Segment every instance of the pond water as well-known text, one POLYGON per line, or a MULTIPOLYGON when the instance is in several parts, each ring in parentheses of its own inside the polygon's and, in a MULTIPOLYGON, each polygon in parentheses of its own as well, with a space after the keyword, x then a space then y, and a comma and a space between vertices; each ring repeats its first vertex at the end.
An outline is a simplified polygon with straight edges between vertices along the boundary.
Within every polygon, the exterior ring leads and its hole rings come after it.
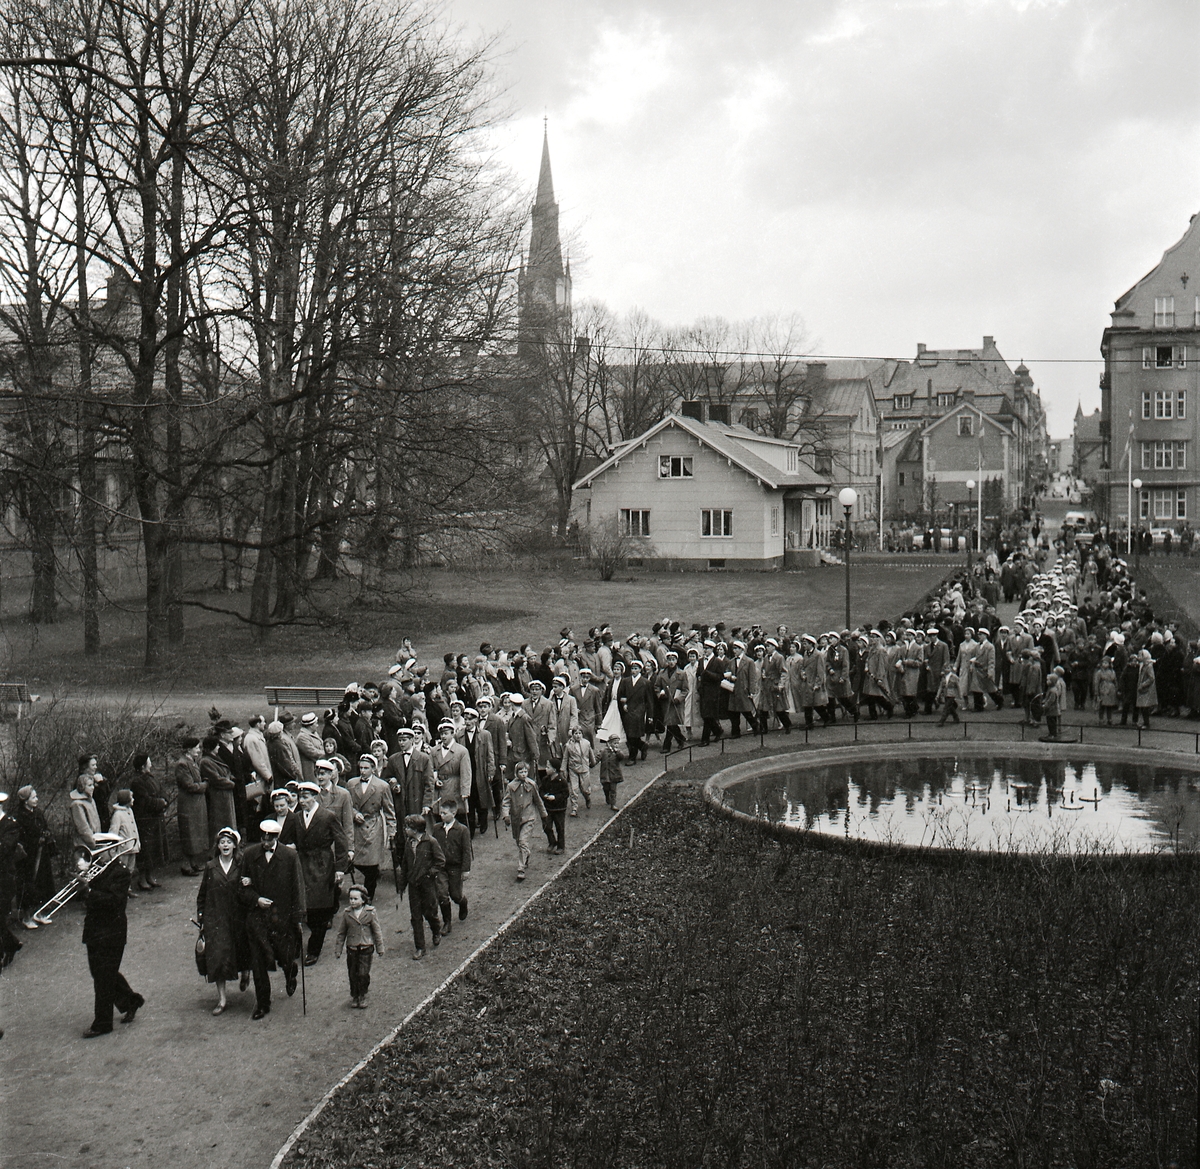
POLYGON ((1099 850, 1119 853, 1192 852, 1200 848, 1200 773, 1153 763, 1071 761, 1060 759, 907 755, 776 770, 731 784, 723 793, 726 804, 748 814, 825 834, 907 846, 1007 852, 1074 852, 1099 850))

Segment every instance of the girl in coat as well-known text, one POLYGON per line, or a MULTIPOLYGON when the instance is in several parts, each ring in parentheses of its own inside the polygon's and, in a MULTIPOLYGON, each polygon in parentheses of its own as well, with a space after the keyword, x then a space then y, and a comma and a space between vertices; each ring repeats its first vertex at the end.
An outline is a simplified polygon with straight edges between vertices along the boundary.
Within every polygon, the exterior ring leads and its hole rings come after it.
MULTIPOLYGON (((136 866, 136 854, 141 850, 141 844, 138 826, 133 811, 134 797, 131 789, 123 788, 117 791, 109 831, 120 837, 122 841, 134 841, 133 848, 121 855, 119 859, 129 873, 134 873, 136 866)), ((147 891, 152 887, 142 882, 138 887, 147 891)), ((138 896, 131 890, 128 896, 138 896)))
POLYGON ((1112 726, 1112 715, 1118 704, 1118 687, 1117 676, 1112 658, 1106 655, 1095 672, 1093 680, 1093 688, 1097 697, 1098 721, 1112 726))
POLYGON ((204 931, 206 975, 207 981, 216 985, 218 1001, 212 1015, 220 1015, 227 1008, 226 981, 240 977, 239 989, 245 991, 249 984, 251 966, 245 928, 245 908, 238 896, 243 872, 243 859, 240 847, 240 836, 236 829, 227 826, 219 829, 214 856, 205 864, 197 898, 197 920, 204 931))
POLYGON ((1138 656, 1138 670, 1136 686, 1136 710, 1141 715, 1146 730, 1150 725, 1150 714, 1158 704, 1155 667, 1149 649, 1142 649, 1138 656))
POLYGON ((55 888, 52 866, 52 859, 56 852, 55 840, 44 814, 39 806, 39 796, 33 785, 24 785, 18 791, 18 804, 15 816, 19 834, 19 841, 25 854, 22 870, 20 913, 22 922, 26 929, 36 929, 39 924, 49 924, 49 920, 37 917, 37 911, 53 897, 55 888))

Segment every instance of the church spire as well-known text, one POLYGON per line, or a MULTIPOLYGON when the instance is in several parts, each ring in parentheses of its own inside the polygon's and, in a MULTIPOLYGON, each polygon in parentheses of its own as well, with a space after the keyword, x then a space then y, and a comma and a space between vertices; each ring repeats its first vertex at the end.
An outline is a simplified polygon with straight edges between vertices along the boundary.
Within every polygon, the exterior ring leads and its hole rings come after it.
POLYGON ((518 296, 518 356, 531 359, 541 344, 570 333, 571 303, 571 284, 569 270, 564 264, 559 228, 558 204, 555 200, 548 142, 548 126, 544 123, 543 141, 536 198, 531 209, 531 226, 529 247, 524 268, 519 277, 518 296))
POLYGON ((544 134, 535 208, 540 208, 555 205, 552 174, 548 142, 548 119, 544 119, 544 134))

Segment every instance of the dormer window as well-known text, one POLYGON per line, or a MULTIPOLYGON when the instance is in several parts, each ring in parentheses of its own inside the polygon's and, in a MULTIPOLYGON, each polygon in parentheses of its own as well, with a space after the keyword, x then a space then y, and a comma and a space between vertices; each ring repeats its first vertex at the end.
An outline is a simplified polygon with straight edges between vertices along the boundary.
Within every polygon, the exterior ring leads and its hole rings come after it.
POLYGON ((786 455, 786 468, 788 473, 795 473, 798 469, 798 451, 794 448, 788 448, 786 455))
POLYGON ((674 456, 664 455, 659 457, 659 478, 667 478, 676 479, 693 477, 693 458, 689 456, 674 456))
POLYGON ((904 410, 911 409, 913 400, 912 394, 896 394, 893 399, 893 408, 897 410, 904 410))
POLYGON ((939 392, 937 396, 937 406, 940 408, 948 408, 954 406, 956 395, 954 392, 939 392))

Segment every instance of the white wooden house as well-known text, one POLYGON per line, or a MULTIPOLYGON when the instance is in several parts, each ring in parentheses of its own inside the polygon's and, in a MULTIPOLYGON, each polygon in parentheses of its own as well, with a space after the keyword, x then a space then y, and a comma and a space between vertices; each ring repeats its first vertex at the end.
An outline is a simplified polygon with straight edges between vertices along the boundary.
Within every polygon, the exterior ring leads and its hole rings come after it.
POLYGON ((582 526, 598 525, 613 519, 629 534, 645 537, 653 565, 666 569, 798 567, 815 559, 815 549, 828 543, 835 494, 830 479, 803 462, 797 443, 765 437, 741 425, 720 423, 671 414, 636 438, 625 443, 574 485, 573 514, 582 526))

